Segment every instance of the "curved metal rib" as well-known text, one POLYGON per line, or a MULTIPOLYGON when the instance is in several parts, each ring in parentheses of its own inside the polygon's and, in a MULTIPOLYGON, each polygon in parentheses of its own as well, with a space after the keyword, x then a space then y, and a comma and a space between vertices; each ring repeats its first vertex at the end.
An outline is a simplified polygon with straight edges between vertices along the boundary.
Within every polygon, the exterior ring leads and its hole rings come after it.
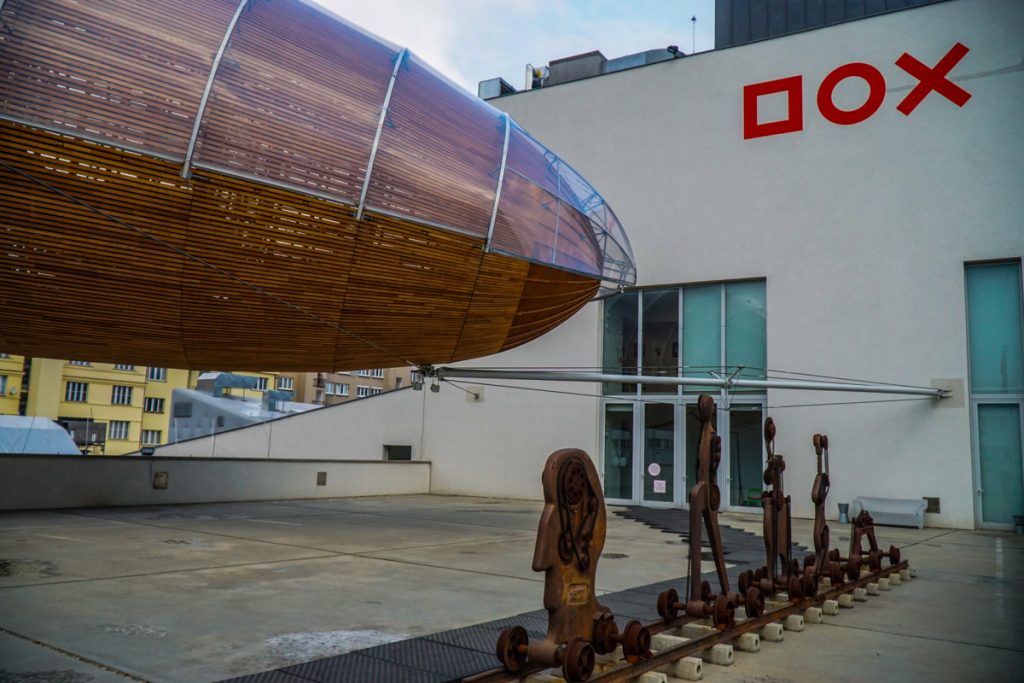
POLYGON ((194 153, 198 135, 202 120, 217 72, 230 38, 244 8, 250 0, 241 0, 226 30, 218 50, 212 63, 207 83, 198 107, 180 176, 187 179, 190 175, 192 158, 194 153))

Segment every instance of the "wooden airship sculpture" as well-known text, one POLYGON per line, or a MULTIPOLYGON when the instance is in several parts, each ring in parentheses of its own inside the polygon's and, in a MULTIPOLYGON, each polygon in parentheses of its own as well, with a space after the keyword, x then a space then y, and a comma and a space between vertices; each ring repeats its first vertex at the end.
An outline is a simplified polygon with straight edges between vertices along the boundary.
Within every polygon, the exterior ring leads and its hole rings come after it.
POLYGON ((614 213, 587 181, 504 114, 457 87, 415 57, 302 0, 0 0, 0 350, 28 355, 187 368, 337 369, 443 363, 495 353, 528 342, 564 321, 593 297, 603 283, 633 284, 636 272, 629 243, 614 213))

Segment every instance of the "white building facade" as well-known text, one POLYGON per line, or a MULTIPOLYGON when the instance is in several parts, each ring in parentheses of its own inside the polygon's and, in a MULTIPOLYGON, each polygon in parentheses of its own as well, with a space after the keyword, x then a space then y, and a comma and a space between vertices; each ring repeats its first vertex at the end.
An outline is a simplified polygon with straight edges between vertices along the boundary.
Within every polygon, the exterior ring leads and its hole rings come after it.
MULTIPOLYGON (((938 400, 786 390, 717 393, 724 458, 718 474, 726 510, 755 505, 765 453, 761 430, 767 415, 777 424, 776 452, 786 455, 786 488, 798 516, 814 516, 809 492, 816 470, 812 434, 828 433, 831 449, 830 517, 856 496, 935 500, 927 524, 954 527, 1005 526, 1024 511, 1021 447, 1024 421, 1021 279, 1024 231, 1024 4, 1010 0, 953 0, 489 100, 574 166, 606 197, 630 235, 639 271, 638 288, 589 305, 561 328, 519 349, 470 365, 684 373, 741 371, 749 377, 837 377, 946 388, 952 397, 938 400)), ((378 457, 379 444, 358 444, 370 407, 401 428, 415 459, 432 460, 432 492, 540 498, 540 471, 550 451, 575 446, 592 453, 610 502, 683 507, 692 478, 696 422, 686 416, 698 393, 680 388, 471 380, 438 392, 400 392, 368 402, 346 432, 344 406, 288 419, 302 422, 303 457, 319 449, 317 421, 351 435, 352 457, 378 457)))

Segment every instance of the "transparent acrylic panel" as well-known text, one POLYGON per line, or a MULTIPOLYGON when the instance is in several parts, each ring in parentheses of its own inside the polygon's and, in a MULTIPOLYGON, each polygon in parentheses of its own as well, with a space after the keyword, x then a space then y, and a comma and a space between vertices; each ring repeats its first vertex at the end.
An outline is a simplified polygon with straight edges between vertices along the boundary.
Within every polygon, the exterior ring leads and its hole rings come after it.
POLYGON ((602 277, 603 257, 601 248, 586 216, 578 210, 564 202, 560 202, 558 212, 558 222, 554 254, 554 264, 579 273, 590 274, 598 278, 602 277))
MULTIPOLYGON (((641 375, 663 375, 674 376, 679 374, 679 323, 678 288, 657 290, 646 290, 642 292, 642 344, 641 375)), ((646 394, 677 394, 677 387, 673 385, 644 384, 641 390, 646 394)))
POLYGON ((554 263, 558 218, 558 203, 554 196, 516 172, 506 172, 491 244, 493 249, 520 256, 543 263, 554 263))
POLYGON ((550 247, 551 258, 539 260, 570 270, 625 284, 635 284, 636 270, 629 242, 616 217, 593 187, 556 155, 514 123, 511 129, 505 181, 500 203, 493 244, 495 248, 535 260, 544 247, 550 247), (505 191, 511 186, 519 185, 523 180, 535 184, 533 207, 523 203, 506 207, 505 191), (549 225, 546 213, 555 213, 556 220, 550 237, 528 226, 535 221, 532 213, 539 213, 546 229, 549 225), (512 251, 507 245, 517 245, 525 242, 528 251, 512 251))
MULTIPOLYGON (((766 347, 766 297, 764 281, 726 283, 726 371, 731 374, 739 366, 745 366, 735 377, 743 379, 764 379, 767 362, 766 347)), ((764 389, 744 389, 738 388, 733 391, 753 391, 763 393, 764 389)))
POLYGON ((978 435, 982 498, 982 521, 989 523, 1014 524, 1013 516, 1024 514, 1024 474, 1022 470, 1022 444, 1020 403, 991 404, 978 404, 978 435))
POLYGON ((633 435, 634 421, 632 404, 605 404, 604 463, 604 476, 605 498, 632 500, 633 435))
POLYGON ((133 0, 91 0, 87 3, 56 0, 7 0, 3 9, 3 37, 0 41, 0 68, 6 76, 0 80, 0 110, 5 115, 65 130, 70 133, 108 141, 114 145, 183 159, 213 59, 238 4, 237 0, 137 2, 133 0))
POLYGON ((762 412, 760 407, 750 407, 734 406, 730 411, 729 461, 730 465, 730 492, 729 505, 760 508, 764 465, 762 442, 762 412))
POLYGON ((643 499, 647 501, 672 502, 674 498, 675 460, 675 435, 674 406, 670 404, 657 404, 649 403, 644 406, 644 446, 643 499))
POLYGON ((327 21, 324 12, 297 0, 278 0, 271 3, 254 3, 241 15, 214 84, 194 158, 198 165, 207 164, 334 197, 350 204, 358 201, 387 88, 399 53, 394 48, 341 21, 327 21))
MULTIPOLYGON (((633 291, 616 295, 605 300, 603 304, 604 322, 603 326, 602 363, 602 371, 607 374, 635 375, 637 371, 638 351, 638 292, 633 291)), ((636 383, 614 383, 606 382, 603 386, 604 394, 619 394, 636 392, 636 383)))
POLYGON ((971 391, 978 393, 1024 393, 1024 347, 1022 341, 1021 267, 1019 262, 994 264, 974 265, 966 267, 966 281, 969 330, 971 391))
MULTIPOLYGON (((722 363, 721 354, 721 302, 722 290, 720 284, 686 288, 683 292, 683 375, 688 376, 708 376, 709 371, 720 371, 722 363)), ((708 393, 717 394, 718 389, 714 387, 686 386, 685 391, 689 393, 708 393)))
POLYGON ((440 75, 411 53, 398 72, 367 195, 367 206, 485 237, 490 224, 505 138, 504 115, 440 75))

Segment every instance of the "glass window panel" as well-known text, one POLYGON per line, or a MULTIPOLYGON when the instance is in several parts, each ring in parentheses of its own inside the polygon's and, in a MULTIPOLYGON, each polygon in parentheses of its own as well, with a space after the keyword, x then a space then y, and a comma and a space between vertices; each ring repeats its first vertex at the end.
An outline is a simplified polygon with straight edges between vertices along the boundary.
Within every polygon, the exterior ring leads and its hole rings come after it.
MULTIPOLYGON (((639 293, 634 291, 620 294, 604 301, 604 324, 602 354, 602 371, 608 374, 635 375, 637 370, 638 350, 637 332, 638 328, 638 317, 637 310, 639 293)), ((630 393, 635 391, 637 385, 630 383, 606 383, 604 385, 604 393, 609 394, 630 393)))
POLYGON ((367 197, 367 205, 412 218, 452 227, 486 237, 493 208, 505 136, 504 115, 437 73, 413 55, 409 55, 399 72, 393 90, 386 123, 383 128, 367 197))
POLYGON ((730 412, 730 437, 729 441, 730 473, 730 504, 735 506, 754 507, 760 508, 764 466, 762 442, 762 413, 760 407, 734 407, 730 412))
MULTIPOLYGON (((726 359, 727 372, 733 372, 737 366, 744 366, 744 370, 737 375, 738 378, 765 379, 766 357, 766 297, 764 281, 726 283, 726 359)), ((763 388, 745 390, 763 392, 763 388)))
POLYGON ((1024 348, 1022 344, 1021 321, 1022 311, 1020 273, 1020 262, 969 266, 966 270, 970 355, 970 371, 971 391, 985 393, 1024 393, 1024 348))
POLYGON ((1024 476, 1022 472, 1022 450, 1020 405, 1015 403, 1003 404, 978 404, 978 432, 982 495, 982 517, 984 522, 1012 524, 1014 515, 1024 514, 1024 476))
MULTIPOLYGON (((721 370, 721 285, 710 285, 686 288, 683 293, 683 374, 687 376, 707 376, 709 371, 721 370)), ((719 391, 716 387, 686 386, 685 391, 695 393, 706 393, 719 391)))
MULTIPOLYGON (((642 317, 642 370, 640 374, 655 375, 677 375, 679 363, 679 338, 678 287, 667 290, 645 290, 642 295, 643 308, 642 317)), ((675 385, 643 385, 643 392, 648 393, 673 394, 678 390, 675 385)))
POLYGON ((398 53, 396 49, 340 21, 329 21, 321 10, 296 0, 253 4, 241 15, 218 73, 197 145, 196 161, 329 195, 353 204, 358 200, 386 92, 398 53))
POLYGON ((607 404, 605 408, 604 463, 604 480, 605 494, 606 498, 632 500, 633 424, 633 408, 631 404, 607 404))
POLYGON ((644 500, 651 501, 672 502, 674 498, 674 406, 670 404, 647 404, 644 408, 644 463, 643 482, 644 500))

